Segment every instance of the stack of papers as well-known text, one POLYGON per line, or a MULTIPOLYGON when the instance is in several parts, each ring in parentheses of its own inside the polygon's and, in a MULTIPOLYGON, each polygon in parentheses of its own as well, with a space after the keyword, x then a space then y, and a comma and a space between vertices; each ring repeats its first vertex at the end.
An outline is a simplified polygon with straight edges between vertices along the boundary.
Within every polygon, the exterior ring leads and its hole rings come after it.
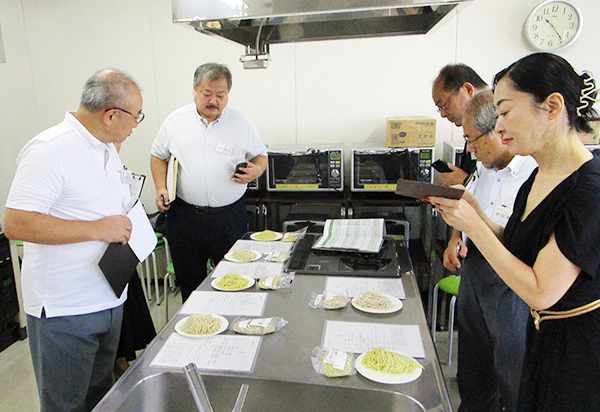
POLYGON ((368 253, 379 253, 384 240, 385 228, 384 219, 328 219, 325 224, 323 235, 314 245, 312 249, 321 249, 343 251, 352 251, 368 253))

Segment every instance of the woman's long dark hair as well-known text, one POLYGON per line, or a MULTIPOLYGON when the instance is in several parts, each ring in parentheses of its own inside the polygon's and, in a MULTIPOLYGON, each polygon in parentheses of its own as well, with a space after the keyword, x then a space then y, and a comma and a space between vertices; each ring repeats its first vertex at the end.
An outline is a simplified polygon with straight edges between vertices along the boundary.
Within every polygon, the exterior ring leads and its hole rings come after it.
POLYGON ((549 53, 535 53, 522 58, 497 74, 494 78, 493 84, 494 88, 502 78, 508 77, 516 90, 530 94, 537 103, 541 103, 551 94, 557 92, 563 96, 568 115, 569 125, 579 132, 590 133, 592 129, 588 122, 598 119, 598 113, 591 107, 595 102, 597 91, 594 80, 589 73, 585 72, 581 75, 577 74, 569 63, 562 57, 549 53))

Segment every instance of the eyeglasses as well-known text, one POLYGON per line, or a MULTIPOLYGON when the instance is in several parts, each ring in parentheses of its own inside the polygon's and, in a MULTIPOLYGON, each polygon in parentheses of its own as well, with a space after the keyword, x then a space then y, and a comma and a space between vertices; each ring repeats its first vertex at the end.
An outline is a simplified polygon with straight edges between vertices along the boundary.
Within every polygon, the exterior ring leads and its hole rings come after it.
POLYGON ((105 112, 108 112, 110 110, 118 110, 126 113, 132 116, 133 118, 138 124, 142 122, 145 117, 144 113, 140 111, 138 116, 137 117, 130 112, 121 108, 117 107, 113 107, 105 110, 105 112))
POLYGON ((463 135, 463 137, 465 141, 468 145, 474 146, 475 142, 481 138, 482 137, 490 133, 490 131, 487 131, 482 134, 471 140, 469 140, 467 136, 463 135))
POLYGON ((442 105, 438 106, 437 111, 437 112, 441 114, 442 112, 446 110, 446 107, 448 104, 453 95, 455 95, 460 89, 460 87, 459 87, 451 93, 442 105))

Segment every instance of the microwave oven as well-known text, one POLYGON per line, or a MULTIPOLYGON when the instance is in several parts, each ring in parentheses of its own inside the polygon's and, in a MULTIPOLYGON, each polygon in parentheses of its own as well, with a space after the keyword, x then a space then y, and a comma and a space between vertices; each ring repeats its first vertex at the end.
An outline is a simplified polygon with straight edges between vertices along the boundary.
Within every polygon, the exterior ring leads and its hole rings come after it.
POLYGON ((445 161, 454 165, 460 165, 461 161, 461 158, 463 154, 465 142, 461 140, 462 141, 444 141, 443 146, 443 155, 442 157, 445 161))
POLYGON ((352 149, 351 170, 351 191, 393 192, 396 188, 397 179, 408 179, 432 183, 433 176, 431 163, 434 159, 434 147, 414 148, 380 148, 361 147, 352 149))
POLYGON ((282 146, 274 146, 268 150, 267 191, 342 191, 344 187, 343 147, 322 147, 310 145, 302 146, 280 145, 282 146))

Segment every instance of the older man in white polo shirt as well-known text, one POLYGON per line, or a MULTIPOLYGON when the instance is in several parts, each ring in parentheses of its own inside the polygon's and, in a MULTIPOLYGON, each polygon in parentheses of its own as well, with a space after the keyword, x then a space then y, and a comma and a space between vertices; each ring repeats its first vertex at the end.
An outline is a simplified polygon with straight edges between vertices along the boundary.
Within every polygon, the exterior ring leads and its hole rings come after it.
POLYGON ((24 256, 22 275, 25 310, 27 314, 30 345, 42 411, 74 411, 91 410, 112 385, 111 373, 114 365, 126 292, 117 297, 99 268, 98 263, 109 243, 127 243, 133 227, 126 215, 125 203, 130 198, 129 183, 122 180, 123 166, 114 144, 123 142, 143 118, 141 93, 135 82, 128 76, 116 70, 103 70, 91 77, 85 84, 79 109, 73 113, 67 112, 63 122, 39 134, 26 144, 19 154, 17 171, 6 203, 5 232, 8 238, 24 240, 24 256))
POLYGON ((194 103, 181 107, 170 114, 162 124, 151 150, 151 164, 153 177, 157 192, 157 208, 162 211, 168 210, 166 222, 168 238, 177 280, 184 301, 207 275, 207 260, 220 261, 230 248, 248 229, 247 213, 243 197, 248 183, 262 175, 267 165, 266 150, 251 120, 238 111, 227 106, 232 77, 228 68, 222 64, 208 63, 198 67, 195 73, 193 91, 194 103), (166 205, 170 200, 166 185, 167 163, 172 155, 179 163, 176 198, 172 204, 166 205), (237 163, 246 163, 239 174, 235 171, 237 163))

